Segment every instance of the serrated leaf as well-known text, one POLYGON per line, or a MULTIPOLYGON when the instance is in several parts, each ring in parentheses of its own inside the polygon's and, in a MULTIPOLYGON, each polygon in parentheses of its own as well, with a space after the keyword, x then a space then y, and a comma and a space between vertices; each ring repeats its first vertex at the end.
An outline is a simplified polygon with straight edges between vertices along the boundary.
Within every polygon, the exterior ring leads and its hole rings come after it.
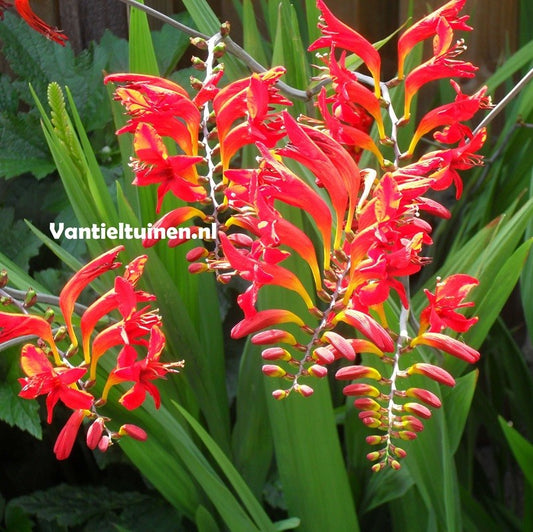
POLYGON ((15 426, 22 430, 27 432, 38 439, 42 439, 42 432, 39 414, 39 404, 35 401, 28 400, 18 397, 18 392, 21 386, 16 383, 0 383, 0 419, 11 426, 15 426))
POLYGON ((29 261, 33 256, 37 255, 40 244, 38 240, 34 237, 26 226, 22 220, 14 220, 14 208, 5 208, 0 210, 0 227, 2 227, 0 234, 0 249, 11 257, 16 264, 26 271, 29 269, 29 261))
POLYGON ((79 487, 65 484, 61 484, 44 491, 37 491, 30 495, 19 497, 9 503, 20 508, 41 520, 56 523, 60 526, 65 526, 69 527, 83 524, 90 519, 99 514, 104 515, 108 512, 114 510, 121 511, 126 508, 150 504, 151 500, 148 496, 134 492, 115 492, 103 486, 87 486, 79 487))

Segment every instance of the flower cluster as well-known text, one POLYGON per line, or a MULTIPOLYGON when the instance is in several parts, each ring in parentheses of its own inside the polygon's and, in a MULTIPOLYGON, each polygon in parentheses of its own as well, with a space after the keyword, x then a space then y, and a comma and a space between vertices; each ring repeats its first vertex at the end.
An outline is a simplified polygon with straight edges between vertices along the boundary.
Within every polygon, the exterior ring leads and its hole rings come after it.
MULTIPOLYGON (((37 343, 26 343, 21 349, 20 364, 25 377, 19 379, 22 388, 19 395, 26 399, 35 399, 40 396, 46 396, 47 422, 51 424, 56 403, 60 402, 73 411, 57 440, 53 450, 59 460, 69 456, 80 428, 84 420, 88 421, 87 444, 89 448, 104 451, 115 441, 126 435, 141 440, 146 439, 146 433, 139 427, 126 423, 117 430, 112 430, 109 425, 112 420, 101 412, 107 401, 111 387, 120 384, 127 388, 118 398, 118 403, 130 411, 142 405, 147 393, 152 396, 157 408, 160 404, 160 395, 153 381, 181 368, 184 362, 165 363, 159 360, 166 341, 161 328, 161 318, 149 305, 156 297, 136 288, 136 284, 142 275, 147 256, 139 256, 127 265, 123 274, 115 277, 114 286, 83 311, 79 325, 81 344, 78 339, 73 318, 76 302, 84 289, 99 276, 120 266, 116 259, 124 247, 120 246, 102 255, 80 269, 66 284, 60 294, 58 304, 65 324, 53 329, 54 315, 48 311, 46 317, 27 313, 27 305, 18 304, 23 313, 0 312, 0 343, 30 335, 37 337, 37 343), (97 373, 98 363, 103 355, 110 359, 113 347, 119 349, 115 364, 111 371, 97 373), (107 378, 103 387, 97 387, 99 379, 107 378), (98 325, 104 319, 105 326, 99 331, 95 332, 98 325), (68 347, 65 351, 60 348, 65 341, 68 347), (113 312, 119 315, 119 319, 111 317, 113 312), (95 393, 96 388, 101 390, 100 396, 95 393)), ((15 300, 3 302, 17 304, 15 300)))
MULTIPOLYGON (((279 400, 293 394, 312 395, 313 378, 325 378, 332 363, 337 380, 348 381, 343 393, 353 400, 363 424, 376 431, 366 439, 379 449, 368 454, 375 472, 389 466, 397 469, 406 453, 400 441, 414 439, 441 400, 432 391, 411 383, 415 374, 452 387, 455 379, 418 346, 428 346, 475 364, 480 354, 455 336, 468 330, 477 320, 457 311, 472 306, 465 300, 478 281, 462 273, 438 280, 434 293, 426 291, 428 305, 419 313, 416 333, 407 326, 411 308, 409 279, 429 261, 423 250, 432 243, 432 227, 425 216, 450 218, 450 211, 427 194, 454 186, 459 199, 462 189, 461 171, 483 162, 478 152, 485 142, 486 130, 471 130, 467 122, 490 104, 485 87, 472 95, 464 94, 454 78, 472 78, 477 68, 459 58, 465 48, 463 40, 454 41, 455 30, 471 30, 460 12, 467 0, 452 0, 402 33, 398 40, 398 76, 382 82, 380 53, 363 36, 337 19, 322 0, 318 0, 322 35, 309 49, 320 50, 321 89, 316 98, 317 116, 294 118, 287 110, 291 103, 276 87, 285 70, 281 66, 222 86, 223 68, 217 61, 224 54, 227 26, 209 40, 194 39, 195 44, 207 52, 207 59, 193 58, 193 64, 205 73, 204 80, 191 79, 194 97, 178 84, 158 77, 136 74, 112 74, 105 81, 116 84, 115 98, 123 104, 130 119, 118 133, 132 133, 135 154, 131 162, 137 186, 157 186, 156 227, 170 228, 195 220, 190 234, 200 235, 201 224, 215 224, 217 237, 213 244, 194 248, 187 253, 190 273, 213 271, 224 284, 237 276, 250 284, 238 298, 244 317, 231 331, 234 339, 252 335, 252 343, 263 346, 263 373, 284 383, 273 394, 279 400), (400 145, 397 132, 412 119, 412 99, 424 85, 448 78, 456 94, 454 101, 431 110, 420 118, 407 145, 400 145), (295 293, 302 303, 280 308, 260 306, 259 294, 273 286, 295 293), (406 60, 415 45, 433 38, 432 56, 409 71, 406 60), (420 139, 431 133, 439 148, 417 157, 420 139), (255 148, 257 164, 247 168, 240 158, 244 146, 255 148), (295 263, 307 264, 313 281, 307 284, 291 267, 295 263), (349 69, 351 55, 358 56, 371 76, 349 69), (403 89, 402 111, 397 114, 389 93, 403 89), (399 306, 398 323, 390 323, 393 305, 399 306), (307 218, 306 231, 295 219, 307 218)), ((138 408, 148 392, 159 405, 159 396, 151 381, 182 365, 159 362, 164 343, 159 316, 141 305, 154 297, 134 288, 144 266, 144 257, 132 262, 110 291, 85 310, 80 323, 83 363, 73 367, 69 361, 78 345, 71 316, 80 291, 100 273, 115 268, 116 249, 85 267, 64 289, 59 300, 71 346, 66 353, 60 352, 48 321, 31 315, 0 315, 0 340, 31 333, 40 336, 42 345, 22 348, 23 397, 46 395, 49 415, 58 400, 75 410, 56 446, 59 457, 66 456, 83 418, 90 417, 89 444, 105 447, 111 435, 96 408, 106 401, 111 388, 120 382, 135 383, 118 401, 126 408, 138 408), (98 360, 110 349, 119 346, 120 352, 97 401, 88 390, 97 377, 98 360), (121 317, 93 337, 97 323, 112 310, 121 317), (147 356, 139 361, 138 350, 146 348, 147 356)), ((169 245, 178 246, 184 241, 176 237, 169 245)), ((145 240, 144 246, 156 245, 156 240, 145 240)))
POLYGON ((456 94, 455 100, 430 111, 419 120, 408 146, 399 146, 398 130, 410 120, 413 97, 427 83, 444 78, 473 77, 476 67, 457 58, 465 48, 463 40, 453 42, 454 30, 469 30, 465 17, 458 16, 466 0, 452 0, 405 31, 398 39, 398 77, 382 83, 380 54, 364 37, 334 17, 322 0, 316 0, 323 17, 318 26, 324 34, 309 49, 329 49, 320 56, 322 75, 326 81, 315 103, 321 118, 293 118, 286 109, 289 103, 274 86, 284 70, 277 68, 218 88, 221 76, 216 50, 221 50, 222 34, 200 43, 208 52, 207 60, 193 62, 206 70, 205 82, 193 81, 198 94, 191 98, 181 86, 159 78, 127 74, 110 75, 106 80, 122 84, 115 93, 131 117, 121 132, 133 132, 136 157, 132 162, 138 185, 158 183, 158 212, 167 191, 196 206, 180 207, 165 214, 155 225, 177 225, 193 217, 217 224, 218 236, 213 249, 195 248, 187 254, 191 272, 215 271, 223 283, 237 275, 251 284, 237 299, 245 317, 231 330, 234 339, 253 334, 252 343, 265 346, 263 373, 287 383, 273 394, 279 400, 295 392, 306 397, 313 393, 312 378, 325 378, 329 365, 340 359, 335 378, 348 382, 343 394, 354 399, 364 424, 381 432, 367 437, 367 443, 381 447, 368 455, 376 472, 387 466, 400 468, 399 460, 407 453, 397 442, 414 439, 440 401, 433 392, 410 384, 410 375, 421 375, 453 387, 453 376, 420 354, 415 363, 404 363, 419 345, 430 346, 473 364, 480 354, 449 334, 465 332, 477 320, 456 311, 471 305, 463 301, 478 281, 461 273, 438 281, 435 293, 425 291, 430 304, 421 312, 419 332, 410 335, 407 322, 410 311, 409 279, 429 261, 423 248, 432 244, 432 228, 422 215, 449 218, 449 210, 426 194, 454 186, 459 198, 463 184, 458 172, 483 162, 478 152, 485 139, 485 130, 473 132, 465 122, 490 104, 484 87, 472 96, 465 95, 456 81, 449 79, 456 94), (269 284, 296 293, 303 302, 302 312, 281 308, 258 308, 258 293, 269 284), (415 45, 433 37, 433 54, 428 60, 406 73, 406 59, 415 45), (244 145, 255 144, 258 164, 252 168, 233 168, 232 161, 244 145), (315 284, 311 289, 286 265, 290 256, 306 262, 315 284), (441 148, 413 160, 420 139, 431 132, 441 148), (399 300, 401 309, 398 327, 387 323, 387 305, 392 295, 399 300), (404 90, 403 114, 398 118, 388 93, 400 84, 404 90), (358 55, 372 76, 368 77, 348 69, 348 53, 358 55), (297 209, 306 214, 314 227, 309 234, 290 218, 297 209), (359 168, 360 157, 365 151, 376 156, 376 168, 359 168), (175 141, 177 155, 168 154, 168 140, 175 141), (379 146, 370 135, 371 124, 376 125, 379 146))

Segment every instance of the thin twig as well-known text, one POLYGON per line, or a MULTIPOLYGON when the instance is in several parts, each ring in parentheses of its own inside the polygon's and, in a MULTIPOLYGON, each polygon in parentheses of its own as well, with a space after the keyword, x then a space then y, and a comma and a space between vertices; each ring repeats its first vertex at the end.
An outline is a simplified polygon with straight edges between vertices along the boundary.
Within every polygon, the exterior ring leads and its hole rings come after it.
POLYGON ((482 128, 487 126, 491 122, 495 119, 495 118, 507 105, 527 84, 533 77, 533 67, 526 74, 511 90, 491 111, 473 131, 473 135, 479 132, 482 128))

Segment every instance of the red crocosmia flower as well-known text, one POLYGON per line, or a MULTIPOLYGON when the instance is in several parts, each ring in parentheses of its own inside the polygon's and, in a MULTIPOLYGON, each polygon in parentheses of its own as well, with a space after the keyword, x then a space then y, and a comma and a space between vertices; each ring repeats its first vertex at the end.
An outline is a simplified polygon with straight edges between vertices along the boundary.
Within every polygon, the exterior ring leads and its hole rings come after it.
POLYGON ((75 410, 71 415, 59 434, 54 446, 54 452, 58 460, 66 460, 70 455, 83 420, 86 416, 86 413, 82 410, 75 410))
POLYGON ((443 6, 414 24, 399 37, 398 44, 398 78, 403 80, 404 72, 404 65, 406 57, 416 44, 431 37, 437 36, 434 46, 435 52, 438 53, 438 49, 443 46, 442 41, 450 42, 450 37, 443 37, 443 31, 449 34, 447 27, 454 29, 463 30, 467 31, 473 29, 466 24, 468 16, 457 17, 466 2, 466 0, 451 0, 443 6), (447 24, 442 24, 444 19, 447 24), (444 28, 439 31, 439 27, 444 28))
POLYGON ((272 148, 284 134, 279 118, 271 112, 273 104, 291 105, 290 101, 279 95, 274 83, 285 73, 285 69, 278 68, 259 74, 254 74, 249 78, 237 81, 224 88, 218 93, 213 102, 219 139, 221 160, 224 170, 228 168, 231 159, 236 152, 245 145, 258 141, 272 148))
MULTIPOLYGON (((386 137, 382 115, 382 108, 379 100, 372 91, 357 81, 357 74, 347 69, 345 65, 345 55, 344 51, 338 63, 336 60, 334 54, 330 54, 329 60, 327 64, 329 68, 333 83, 333 87, 336 93, 336 100, 342 105, 340 109, 336 109, 337 117, 341 114, 343 119, 347 118, 350 108, 354 109, 354 105, 358 105, 365 109, 372 117, 376 122, 380 139, 384 140, 386 137)), ((360 123, 362 122, 360 115, 358 118, 360 123)), ((368 132, 368 129, 362 129, 368 132)))
POLYGON ((0 312, 0 343, 16 338, 27 335, 35 335, 47 342, 50 346, 54 355, 54 358, 57 365, 62 365, 61 359, 54 340, 50 323, 40 316, 35 316, 27 314, 16 314, 0 312))
POLYGON ((81 293, 91 282, 104 273, 120 266, 116 259, 119 253, 124 250, 124 246, 118 246, 98 257, 81 268, 66 284, 63 288, 59 296, 59 305, 64 318, 71 341, 74 347, 78 346, 78 341, 75 335, 72 323, 72 316, 74 309, 75 303, 81 293))
MULTIPOLYGON (((156 244, 160 239, 160 230, 164 229, 166 230, 172 227, 176 227, 182 224, 182 223, 195 217, 205 220, 206 216, 205 213, 194 207, 187 206, 183 207, 180 207, 167 213, 153 224, 152 231, 153 238, 147 238, 143 240, 143 247, 150 247, 156 244)), ((168 244, 170 245, 171 239, 168 244)))
POLYGON ((200 201, 206 197, 206 192, 203 186, 199 185, 195 165, 203 161, 202 157, 196 156, 180 155, 170 156, 162 139, 151 125, 144 123, 140 123, 135 131, 134 146, 137 158, 132 160, 132 167, 135 173, 134 185, 143 186, 154 184, 159 184, 157 192, 158 199, 156 210, 159 214, 165 194, 170 191, 177 197, 188 202, 200 201))
POLYGON ((379 98, 381 94, 380 85, 380 79, 381 59, 378 52, 371 43, 354 30, 335 17, 322 0, 317 0, 317 7, 320 9, 324 23, 318 25, 324 35, 307 48, 311 51, 321 48, 327 47, 334 48, 338 47, 352 52, 363 60, 371 74, 374 80, 376 98, 379 98))
POLYGON ((474 66, 472 63, 454 59, 453 58, 463 51, 464 47, 460 42, 449 50, 442 54, 434 57, 411 71, 409 75, 405 78, 405 96, 404 115, 402 120, 407 121, 410 117, 410 110, 412 99, 422 86, 431 81, 451 77, 455 77, 470 78, 474 77, 478 67, 474 66))
POLYGON ((419 334, 426 331, 440 333, 444 328, 449 327, 454 331, 463 333, 469 330, 471 326, 477 322, 477 317, 467 318, 463 315, 456 312, 457 309, 475 306, 473 302, 464 302, 464 301, 471 289, 478 285, 478 280, 470 276, 462 274, 455 274, 443 280, 438 280, 434 294, 426 289, 424 291, 429 301, 429 305, 421 313, 419 334))
MULTIPOLYGON (((19 14, 29 26, 49 39, 65 47, 65 44, 68 39, 60 30, 51 27, 35 14, 30 5, 30 0, 14 0, 14 6, 19 14)), ((8 5, 3 1, 0 7, 8 7, 8 5)))
POLYGON ((118 345, 127 345, 135 343, 140 344, 145 344, 148 342, 143 338, 151 331, 152 327, 161 325, 161 318, 154 310, 150 310, 149 305, 137 311, 137 299, 134 287, 121 277, 115 278, 115 290, 117 295, 118 309, 121 314, 123 319, 100 332, 94 339, 92 346, 90 373, 90 379, 96 379, 96 369, 99 358, 108 350, 118 345))
MULTIPOLYGON (((91 336, 98 321, 111 312, 119 307, 119 296, 114 288, 113 288, 90 305, 81 317, 80 326, 82 337, 83 350, 86 364, 90 362, 90 344, 91 336)), ((126 268, 123 277, 128 282, 134 287, 142 274, 148 257, 144 255, 134 259, 126 268)), ((156 297, 143 291, 138 290, 134 292, 136 303, 151 301, 156 297)))
POLYGON ((131 117, 127 125, 119 130, 118 134, 129 132, 134 133, 139 123, 147 123, 153 126, 160 136, 167 136, 175 140, 186 155, 197 155, 199 126, 201 118, 200 112, 196 104, 192 102, 187 93, 180 85, 156 76, 126 73, 127 74, 115 74, 105 77, 104 82, 126 83, 125 87, 118 87, 115 92, 115 99, 122 103, 131 117))
POLYGON ((338 314, 335 318, 334 323, 341 321, 350 325, 366 336, 368 338, 382 351, 387 352, 394 352, 395 348, 394 342, 387 331, 376 321, 370 316, 362 312, 352 309, 346 309, 338 314))
MULTIPOLYGON (((283 323, 295 323, 299 326, 303 326, 304 324, 303 320, 298 316, 288 310, 278 309, 269 309, 255 313, 251 318, 246 318, 233 327, 231 333, 231 337, 235 339, 242 338, 250 334, 252 334, 272 325, 275 325, 283 323)), ((275 341, 283 341, 277 339, 275 341)), ((260 343, 257 339, 256 343, 260 343)))
MULTIPOLYGON (((364 130, 359 127, 359 120, 355 125, 342 123, 344 121, 339 120, 339 113, 331 114, 328 109, 327 105, 328 101, 324 87, 319 95, 317 104, 326 126, 333 138, 339 142, 353 149, 356 161, 360 156, 362 150, 367 150, 374 154, 378 159, 380 166, 384 167, 384 158, 370 135, 364 130)), ((344 118, 341 113, 340 116, 344 118)))
POLYGON ((18 395, 26 399, 34 399, 41 395, 47 395, 46 401, 47 411, 47 422, 51 423, 53 415, 53 408, 60 399, 68 407, 74 409, 88 409, 93 405, 94 397, 90 394, 77 388, 75 383, 86 373, 86 368, 53 367, 46 355, 41 349, 27 343, 23 348, 21 354, 21 367, 27 377, 18 379, 23 388, 18 395))
POLYGON ((456 199, 461 197, 463 186, 462 180, 457 170, 465 170, 483 164, 483 156, 476 153, 483 145, 486 139, 486 129, 482 128, 479 132, 467 141, 462 140, 457 148, 428 153, 421 157, 421 161, 433 158, 440 161, 440 167, 429 176, 433 182, 431 188, 435 190, 445 190, 453 183, 456 189, 456 199))
POLYGON ((151 328, 147 355, 143 360, 137 360, 137 352, 130 346, 126 346, 121 352, 117 360, 117 367, 110 376, 111 382, 118 382, 131 381, 135 383, 133 387, 120 397, 119 401, 127 410, 132 410, 142 405, 146 397, 146 392, 154 398, 155 407, 159 409, 161 401, 159 392, 151 381, 164 377, 170 372, 176 372, 183 367, 183 362, 167 363, 160 362, 160 356, 165 344, 165 337, 159 327, 155 326, 151 328))
POLYGON ((466 344, 458 340, 443 334, 430 332, 426 332, 416 337, 412 340, 410 345, 413 347, 417 345, 427 345, 441 350, 469 363, 475 363, 479 360, 480 354, 479 352, 466 344))
POLYGON ((236 269, 241 277, 246 280, 250 281, 258 288, 263 285, 267 285, 271 284, 283 287, 297 293, 301 296, 308 308, 314 308, 313 302, 300 280, 289 270, 278 265, 257 259, 250 253, 247 254, 234 246, 225 234, 221 232, 219 235, 223 251, 226 259, 232 267, 236 269))
POLYGON ((444 126, 449 126, 458 122, 466 121, 471 119, 479 109, 490 107, 490 97, 485 96, 488 87, 483 87, 473 95, 469 96, 462 93, 458 84, 451 79, 450 82, 457 94, 455 101, 451 103, 440 106, 428 112, 421 120, 414 134, 406 155, 412 155, 418 142, 424 135, 437 128, 444 126))
POLYGON ((324 252, 325 268, 329 268, 329 260, 331 245, 331 237, 332 217, 330 209, 324 200, 310 187, 269 152, 265 146, 259 143, 257 145, 264 159, 264 163, 261 168, 260 178, 262 182, 261 188, 265 195, 301 209, 309 213, 316 224, 324 243, 324 252))

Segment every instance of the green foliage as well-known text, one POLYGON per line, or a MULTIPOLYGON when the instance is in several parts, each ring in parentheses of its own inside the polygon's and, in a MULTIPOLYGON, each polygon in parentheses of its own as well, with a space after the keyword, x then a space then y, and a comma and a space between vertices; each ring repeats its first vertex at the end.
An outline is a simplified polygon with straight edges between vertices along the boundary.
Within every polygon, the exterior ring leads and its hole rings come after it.
POLYGON ((85 530, 98 530, 106 532, 122 529, 131 532, 139 532, 147 529, 162 530, 173 528, 178 516, 174 510, 160 500, 144 494, 133 492, 116 492, 102 486, 90 486, 76 487, 65 484, 61 484, 55 487, 11 500, 8 504, 12 511, 16 509, 36 519, 40 526, 53 527, 57 530, 70 530, 74 527, 81 527, 85 530))

